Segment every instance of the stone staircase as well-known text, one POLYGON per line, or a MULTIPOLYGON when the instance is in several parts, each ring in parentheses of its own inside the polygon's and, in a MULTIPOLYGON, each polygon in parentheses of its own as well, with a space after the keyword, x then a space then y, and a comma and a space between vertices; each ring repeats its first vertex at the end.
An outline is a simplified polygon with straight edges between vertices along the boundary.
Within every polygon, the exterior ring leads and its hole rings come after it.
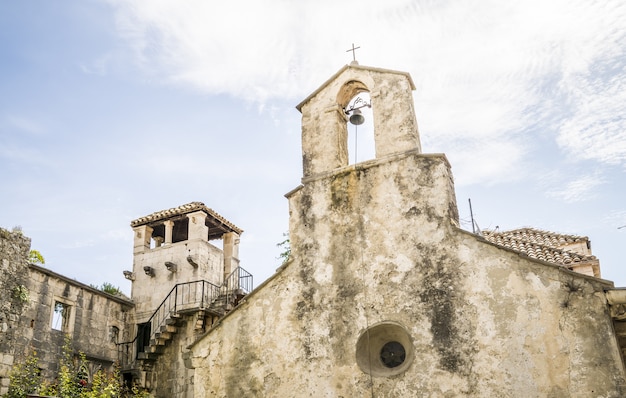
POLYGON ((160 326, 159 331, 155 332, 148 345, 143 347, 143 352, 138 353, 137 358, 139 367, 143 370, 147 370, 152 367, 153 362, 155 362, 165 350, 179 330, 185 327, 186 320, 185 317, 192 315, 195 320, 195 324, 194 329, 198 332, 204 331, 205 317, 205 311, 200 309, 193 314, 185 315, 175 313, 171 314, 165 325, 160 326))
POLYGON ((139 329, 135 338, 131 341, 118 344, 119 360, 123 370, 149 370, 153 367, 154 363, 171 343, 177 334, 189 329, 188 323, 192 321, 194 333, 202 333, 217 320, 233 310, 252 288, 252 275, 239 267, 226 278, 223 285, 218 286, 204 280, 182 283, 175 285, 146 323, 142 324, 145 329, 139 329))

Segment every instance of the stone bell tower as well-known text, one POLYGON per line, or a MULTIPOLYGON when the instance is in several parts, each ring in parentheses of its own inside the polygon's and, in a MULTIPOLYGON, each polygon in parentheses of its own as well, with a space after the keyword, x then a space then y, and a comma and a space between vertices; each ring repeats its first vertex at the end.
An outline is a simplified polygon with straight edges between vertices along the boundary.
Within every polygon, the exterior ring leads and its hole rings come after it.
POLYGON ((194 368, 195 396, 383 397, 588 396, 591 391, 598 396, 623 397, 624 370, 604 292, 610 284, 500 247, 459 228, 451 168, 444 154, 422 154, 411 92, 414 87, 407 73, 352 64, 344 67, 296 107, 302 112, 303 175, 299 186, 288 193, 291 252, 289 260, 222 322, 190 346, 190 366, 194 368), (375 158, 348 165, 347 146, 348 118, 345 108, 354 110, 354 95, 367 92, 371 99, 375 146, 375 158))
MULTIPOLYGON (((333 359, 341 363, 356 356, 356 362, 363 372, 378 377, 389 377, 401 374, 409 368, 415 356, 412 341, 414 319, 397 309, 415 301, 415 292, 425 288, 419 277, 405 275, 426 275, 433 272, 436 251, 458 225, 458 215, 450 166, 444 154, 422 154, 412 95, 414 85, 408 73, 353 64, 344 67, 296 107, 302 112, 303 179, 300 186, 286 195, 290 206, 290 233, 292 257, 301 274, 306 276, 302 295, 308 299, 301 305, 311 319, 322 319, 329 314, 317 314, 318 308, 332 307, 338 298, 342 303, 329 318, 345 320, 333 324, 333 335, 340 341, 357 341, 356 354, 349 345, 333 359), (347 157, 348 104, 357 94, 369 92, 373 119, 376 158, 349 166, 347 157), (393 364, 386 363, 384 358, 394 357, 393 364)), ((311 351, 327 349, 321 346, 311 347, 311 351)), ((307 336, 313 341, 322 336, 307 336)))
POLYGON ((395 261, 400 257, 414 256, 419 240, 441 238, 443 225, 458 226, 458 214, 449 162, 443 154, 422 154, 412 95, 415 88, 409 73, 353 64, 345 66, 296 107, 302 114, 302 136, 303 172, 302 185, 287 195, 290 205, 290 233, 293 255, 305 263, 315 258, 322 262, 314 267, 327 267, 333 274, 344 273, 351 267, 355 273, 365 260, 373 270, 382 261, 395 261), (370 94, 372 108, 376 158, 348 166, 347 140, 348 118, 344 110, 352 98, 363 91, 370 94), (341 272, 332 271, 332 267, 340 267, 341 272))
POLYGON ((192 202, 178 207, 153 213, 130 222, 134 232, 133 273, 125 271, 125 276, 133 281, 131 295, 136 304, 136 316, 139 323, 149 317, 174 286, 200 280, 204 280, 215 286, 221 286, 225 280, 239 265, 238 253, 239 249, 239 236, 243 231, 208 207, 199 202, 192 202), (209 242, 222 239, 222 250, 209 242))
POLYGON ((376 68, 360 66, 354 63, 344 67, 296 107, 302 114, 302 142, 304 173, 304 178, 348 165, 347 138, 347 117, 344 111, 351 99, 363 92, 369 92, 373 111, 376 158, 382 158, 386 156, 411 150, 420 153, 421 149, 418 129, 413 106, 412 91, 415 87, 409 73, 376 68))

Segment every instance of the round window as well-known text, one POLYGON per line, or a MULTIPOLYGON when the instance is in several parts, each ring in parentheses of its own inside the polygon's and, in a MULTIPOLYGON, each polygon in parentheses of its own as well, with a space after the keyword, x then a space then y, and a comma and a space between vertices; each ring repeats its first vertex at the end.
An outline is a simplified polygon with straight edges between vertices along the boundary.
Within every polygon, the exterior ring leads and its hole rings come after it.
POLYGON ((409 334, 403 326, 397 323, 388 321, 380 323, 370 327, 362 333, 357 342, 356 351, 356 357, 357 363, 362 371, 373 376, 391 376, 399 374, 405 371, 410 365, 413 359, 413 347, 409 334))
POLYGON ((385 344, 382 348, 380 354, 380 358, 384 365, 389 368, 394 368, 401 365, 405 360, 406 356, 406 352, 402 344, 396 341, 392 341, 385 344))

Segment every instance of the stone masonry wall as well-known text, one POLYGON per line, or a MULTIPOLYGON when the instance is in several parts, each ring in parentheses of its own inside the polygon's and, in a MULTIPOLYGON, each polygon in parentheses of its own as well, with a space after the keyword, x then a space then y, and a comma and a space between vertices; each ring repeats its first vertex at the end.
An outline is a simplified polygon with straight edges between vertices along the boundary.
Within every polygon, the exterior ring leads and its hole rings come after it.
POLYGON ((21 326, 20 319, 27 305, 25 285, 28 277, 28 258, 31 241, 19 231, 13 232, 0 228, 0 290, 1 294, 0 309, 0 395, 7 392, 9 381, 8 376, 15 359, 15 345, 16 337, 20 335, 21 326))
POLYGON ((187 347, 194 342, 198 335, 203 329, 199 329, 198 316, 202 317, 203 313, 192 313, 183 316, 183 320, 177 327, 177 331, 162 353, 154 364, 148 380, 150 380, 149 386, 155 398, 168 398, 172 397, 181 398, 194 398, 194 370, 186 367, 184 363, 184 359, 187 355, 187 347))
POLYGON ((116 342, 127 339, 129 334, 126 329, 133 304, 129 299, 113 296, 42 267, 29 263, 30 239, 18 232, 11 232, 0 228, 0 289, 2 300, 0 304, 0 396, 8 391, 9 374, 14 363, 20 362, 33 352, 37 353, 43 376, 51 380, 56 376, 59 361, 66 333, 72 337, 74 352, 84 352, 89 362, 89 371, 93 374, 99 367, 110 368, 118 359, 116 342), (70 315, 64 328, 57 330, 52 325, 55 302, 62 302, 69 306, 70 315))
POLYGON ((129 335, 127 328, 132 303, 127 299, 113 296, 54 272, 46 268, 31 265, 27 284, 30 292, 30 305, 23 313, 23 327, 16 342, 23 355, 27 355, 31 350, 36 350, 45 378, 53 378, 56 374, 66 333, 71 336, 74 352, 83 352, 90 362, 90 370, 100 368, 109 369, 119 359, 115 342, 120 342, 129 335), (69 306, 69 317, 67 325, 58 330, 53 327, 53 314, 55 302, 61 302, 69 306))
POLYGON ((146 250, 140 253, 135 253, 134 258, 133 271, 135 275, 135 279, 132 284, 132 297, 136 304, 136 319, 138 323, 147 321, 176 284, 200 280, 206 280, 218 286, 222 284, 224 263, 222 251, 205 240, 188 240, 146 250), (169 261, 177 265, 177 272, 169 272, 164 264, 169 261), (194 257, 199 265, 194 268, 187 260, 188 255, 194 257), (154 275, 150 276, 144 272, 144 266, 153 267, 154 275))
POLYGON ((531 259, 487 243, 479 237, 456 228, 451 209, 450 170, 443 157, 408 154, 387 163, 382 161, 340 170, 322 178, 304 181, 304 186, 290 195, 292 260, 192 347, 191 366, 195 368, 194 396, 337 397, 385 396, 473 397, 546 396, 567 398, 588 396, 619 397, 626 395, 624 371, 603 291, 612 284, 531 259), (359 365, 359 358, 367 357, 380 325, 400 337, 405 333, 406 363, 397 374, 383 366, 377 354, 372 357, 369 368, 359 365), (379 374, 367 374, 376 366, 379 374))

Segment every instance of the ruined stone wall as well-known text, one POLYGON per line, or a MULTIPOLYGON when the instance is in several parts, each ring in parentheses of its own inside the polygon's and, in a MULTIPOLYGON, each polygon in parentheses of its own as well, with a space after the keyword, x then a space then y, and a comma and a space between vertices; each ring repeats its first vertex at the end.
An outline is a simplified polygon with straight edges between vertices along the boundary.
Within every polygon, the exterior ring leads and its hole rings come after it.
POLYGON ((346 168, 321 178, 304 179, 302 188, 290 194, 290 232, 293 260, 251 295, 192 348, 191 366, 195 368, 195 396, 231 397, 236 396, 296 397, 427 396, 431 397, 538 396, 568 397, 583 396, 624 397, 625 377, 603 290, 612 284, 527 258, 493 245, 456 227, 450 169, 443 156, 425 156, 414 153, 346 168), (403 342, 407 359, 395 369, 384 366, 378 354, 385 339, 403 342))
POLYGON ((23 325, 20 323, 22 314, 28 303, 28 292, 26 288, 26 282, 28 278, 28 257, 30 249, 30 239, 26 237, 19 231, 13 232, 0 228, 0 295, 1 299, 0 304, 0 395, 7 392, 9 381, 8 376, 15 359, 16 339, 20 336, 23 325))
POLYGON ((37 351, 44 377, 51 378, 55 376, 58 368, 58 362, 66 333, 72 337, 74 352, 83 352, 91 363, 91 368, 96 371, 99 366, 109 369, 118 359, 116 343, 128 336, 127 324, 133 304, 126 299, 113 296, 39 266, 31 265, 29 271, 29 279, 27 285, 30 292, 30 304, 22 315, 22 322, 25 326, 20 332, 20 337, 17 341, 17 347, 24 356, 33 350, 37 351), (55 303, 61 303, 67 306, 69 316, 65 324, 54 313, 55 303))

